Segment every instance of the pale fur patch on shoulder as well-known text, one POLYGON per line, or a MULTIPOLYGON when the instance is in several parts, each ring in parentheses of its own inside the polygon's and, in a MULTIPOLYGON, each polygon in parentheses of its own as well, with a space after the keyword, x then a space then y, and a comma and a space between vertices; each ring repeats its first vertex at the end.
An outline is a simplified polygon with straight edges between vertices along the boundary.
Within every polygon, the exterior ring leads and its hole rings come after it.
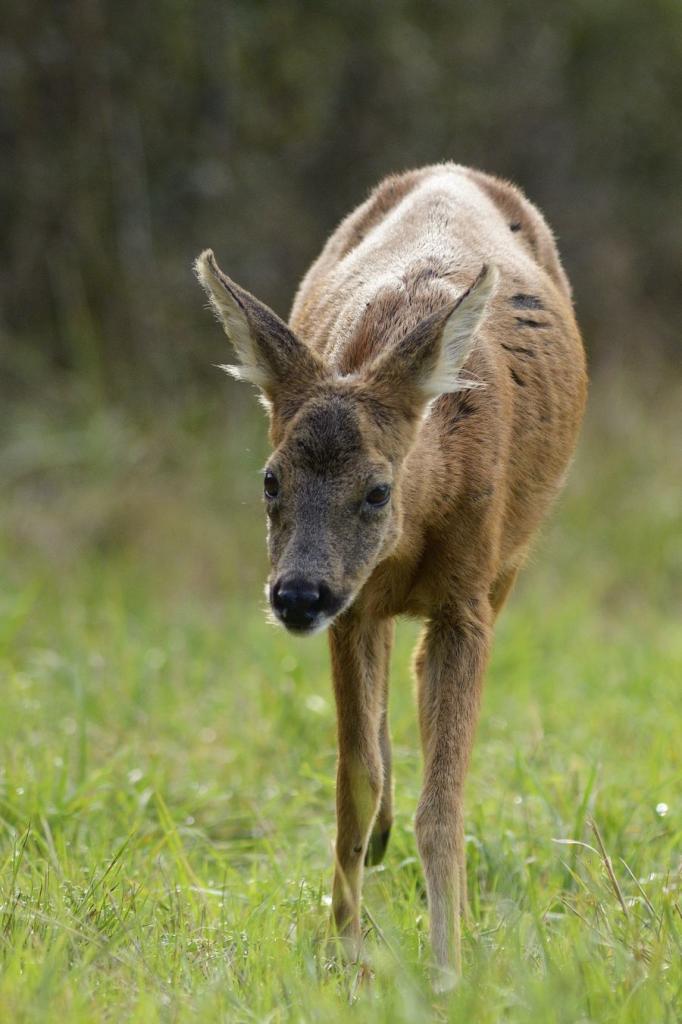
POLYGON ((196 275, 207 294, 212 309, 234 347, 239 360, 239 365, 220 365, 220 368, 238 380, 246 381, 263 389, 269 382, 269 374, 260 361, 247 317, 234 292, 230 289, 229 280, 219 267, 212 250, 208 249, 202 252, 195 262, 194 267, 196 275))
POLYGON ((461 370, 472 351, 476 341, 476 333, 485 315, 487 304, 495 289, 500 273, 494 265, 484 266, 475 281, 462 295, 444 325, 438 361, 422 387, 432 400, 442 394, 455 392, 460 390, 484 386, 482 382, 461 376, 461 370))

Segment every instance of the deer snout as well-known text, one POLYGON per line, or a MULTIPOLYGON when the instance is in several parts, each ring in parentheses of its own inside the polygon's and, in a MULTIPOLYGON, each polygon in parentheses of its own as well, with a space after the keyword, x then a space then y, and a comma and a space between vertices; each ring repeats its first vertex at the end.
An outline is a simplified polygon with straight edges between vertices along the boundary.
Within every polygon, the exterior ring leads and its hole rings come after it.
POLYGON ((313 582, 300 577, 284 577, 276 581, 271 590, 271 602, 276 615, 288 629, 300 632, 312 630, 321 618, 331 615, 337 608, 330 589, 326 584, 313 582))

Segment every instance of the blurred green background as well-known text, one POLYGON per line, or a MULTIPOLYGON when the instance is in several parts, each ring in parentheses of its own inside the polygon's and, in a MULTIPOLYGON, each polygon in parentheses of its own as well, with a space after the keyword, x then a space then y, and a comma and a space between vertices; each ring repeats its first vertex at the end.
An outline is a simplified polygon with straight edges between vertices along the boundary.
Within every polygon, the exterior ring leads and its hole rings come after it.
POLYGON ((387 172, 451 158, 512 179, 543 209, 558 235, 593 361, 639 366, 653 355, 679 359, 679 255, 682 221, 679 187, 682 176, 682 8, 677 0, 602 0, 490 2, 294 2, 155 0, 136 6, 89 0, 47 5, 36 0, 5 0, 0 55, 2 161, 0 195, 4 225, 0 283, 3 379, 14 388, 41 375, 76 374, 110 396, 183 390, 191 377, 210 390, 204 367, 221 349, 190 274, 192 257, 211 244, 230 274, 286 316, 296 283, 334 225, 387 172))
POLYGON ((681 1000, 682 793, 679 693, 682 659, 681 358, 679 256, 682 233, 682 5, 676 0, 343 3, 151 0, 145 4, 4 0, 0 49, 0 204, 3 227, 0 282, 0 1017, 14 1021, 349 1020, 360 1000, 373 1022, 427 1019, 431 1006, 424 896, 411 827, 419 786, 418 738, 408 670, 415 626, 400 624, 390 707, 396 754, 396 825, 386 864, 370 881, 366 926, 377 984, 362 995, 360 974, 338 972, 323 955, 333 823, 335 731, 324 637, 300 642, 266 625, 261 606, 266 567, 259 470, 266 454, 265 422, 250 390, 214 370, 228 347, 191 272, 192 258, 210 244, 230 275, 286 316, 297 281, 336 223, 385 173, 450 158, 513 179, 540 206, 557 234, 588 348, 592 381, 587 420, 569 485, 500 622, 468 788, 467 833, 474 918, 464 937, 467 977, 444 1019, 533 1022, 676 1020, 681 1000), (624 912, 597 853, 590 818, 597 821, 624 894, 624 912))

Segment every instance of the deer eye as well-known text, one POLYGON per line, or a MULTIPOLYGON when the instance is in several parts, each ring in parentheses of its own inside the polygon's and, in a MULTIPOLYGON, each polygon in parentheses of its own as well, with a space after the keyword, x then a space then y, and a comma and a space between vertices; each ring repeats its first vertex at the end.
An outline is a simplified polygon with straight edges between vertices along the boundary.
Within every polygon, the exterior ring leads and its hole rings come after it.
POLYGON ((274 473, 270 470, 266 470, 264 477, 264 493, 266 498, 271 500, 277 497, 279 490, 279 482, 274 473))
POLYGON ((377 508, 385 505, 389 500, 391 488, 389 484, 381 484, 372 488, 367 494, 365 500, 368 505, 372 507, 377 508))

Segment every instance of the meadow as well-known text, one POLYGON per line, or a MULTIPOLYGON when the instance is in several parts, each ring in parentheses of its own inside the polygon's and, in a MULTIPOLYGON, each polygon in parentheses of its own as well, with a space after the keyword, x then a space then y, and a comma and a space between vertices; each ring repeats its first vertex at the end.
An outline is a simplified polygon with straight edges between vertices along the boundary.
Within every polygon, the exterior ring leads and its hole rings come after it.
POLYGON ((367 873, 365 888, 366 959, 362 965, 341 966, 327 942, 334 816, 335 722, 324 637, 296 641, 264 621, 262 587, 266 572, 259 472, 266 450, 265 427, 238 386, 219 382, 211 399, 156 402, 131 411, 46 386, 38 401, 10 409, 1 454, 0 559, 0 1020, 18 1022, 258 1022, 417 1021, 672 1024, 682 1018, 682 561, 680 386, 613 379, 594 384, 586 427, 567 489, 499 623, 467 792, 467 846, 472 919, 464 934, 465 977, 454 993, 436 998, 429 987, 426 902, 412 825, 421 771, 409 661, 418 624, 400 623, 392 671, 391 719, 395 767, 396 822, 385 862, 367 873))

